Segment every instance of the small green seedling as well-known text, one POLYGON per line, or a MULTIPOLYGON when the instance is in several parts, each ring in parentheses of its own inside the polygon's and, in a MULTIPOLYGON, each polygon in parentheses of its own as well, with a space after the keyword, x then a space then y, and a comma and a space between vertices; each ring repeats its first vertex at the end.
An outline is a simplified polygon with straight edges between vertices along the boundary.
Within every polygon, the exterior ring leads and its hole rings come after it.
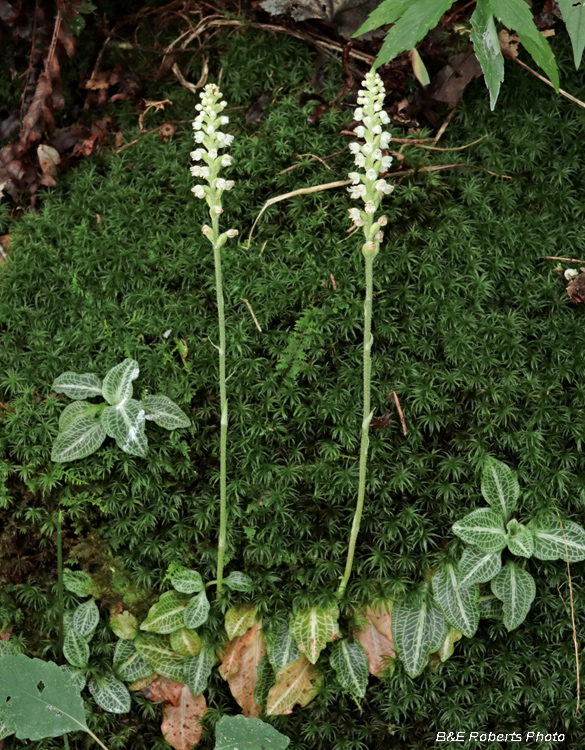
POLYGON ((90 373, 79 374, 74 372, 62 373, 53 384, 53 391, 63 393, 75 400, 62 411, 59 422, 59 432, 53 446, 51 459, 56 462, 64 462, 84 458, 99 449, 107 436, 114 438, 121 449, 130 454, 143 457, 147 454, 148 442, 145 433, 145 422, 150 419, 163 428, 171 430, 190 426, 190 420, 176 404, 164 395, 148 395, 141 402, 133 398, 133 381, 138 377, 139 369, 137 362, 127 358, 108 372, 102 382, 97 375, 90 373), (103 395, 106 403, 94 404, 85 399, 103 395))

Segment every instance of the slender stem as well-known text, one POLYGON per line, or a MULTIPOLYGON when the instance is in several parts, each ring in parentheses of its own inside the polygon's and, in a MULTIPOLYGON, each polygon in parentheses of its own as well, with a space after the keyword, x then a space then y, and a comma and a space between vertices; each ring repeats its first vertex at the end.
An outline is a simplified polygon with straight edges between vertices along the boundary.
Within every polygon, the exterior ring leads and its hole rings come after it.
MULTIPOLYGON (((364 503, 369 439, 369 428, 372 417, 370 406, 371 352, 373 341, 371 330, 373 289, 373 258, 365 257, 366 289, 364 307, 364 334, 363 357, 363 380, 364 384, 363 403, 363 413, 360 456, 358 495, 355 514, 352 525, 348 553, 345 570, 338 592, 338 597, 342 597, 349 582, 364 503)), ((363 231, 368 231, 370 226, 366 226, 363 231)))
POLYGON ((104 750, 108 750, 107 746, 106 746, 99 740, 97 736, 86 727, 85 726, 85 731, 93 738, 95 742, 97 742, 100 747, 104 750))
POLYGON ((62 544, 62 511, 59 510, 57 519, 57 553, 58 575, 58 593, 59 615, 59 655, 62 660, 63 654, 64 630, 64 596, 63 573, 62 544))
POLYGON ((221 416, 220 447, 220 520, 218 546, 217 571, 217 593, 221 593, 223 578, 224 556, 226 543, 227 521, 227 504, 226 500, 227 490, 226 478, 227 450, 228 405, 226 391, 226 343, 225 320, 221 263, 221 249, 218 245, 219 229, 219 216, 215 214, 212 218, 213 230, 213 243, 215 267, 217 303, 219 326, 219 376, 221 416))
POLYGON ((64 736, 63 734, 64 744, 65 750, 70 750, 69 742, 68 741, 68 737, 66 733, 64 736))

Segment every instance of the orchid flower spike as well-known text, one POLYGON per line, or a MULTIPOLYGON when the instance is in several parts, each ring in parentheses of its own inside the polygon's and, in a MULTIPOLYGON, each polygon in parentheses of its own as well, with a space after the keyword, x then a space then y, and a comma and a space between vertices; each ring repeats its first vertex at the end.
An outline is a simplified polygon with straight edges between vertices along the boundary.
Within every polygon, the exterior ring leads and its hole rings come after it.
POLYGON ((233 142, 233 135, 220 131, 221 127, 228 124, 230 118, 220 114, 226 106, 217 84, 207 84, 200 96, 201 102, 195 106, 199 113, 193 122, 194 136, 197 147, 190 154, 193 161, 202 163, 190 167, 191 174, 206 181, 207 185, 197 184, 191 189, 197 198, 205 199, 209 207, 213 227, 204 226, 203 234, 214 244, 223 245, 228 237, 235 237, 239 232, 235 229, 231 229, 219 236, 218 218, 223 212, 221 197, 224 191, 233 189, 234 182, 218 176, 220 168, 230 166, 233 158, 227 153, 222 155, 218 154, 219 149, 227 147, 233 142))
POLYGON ((387 223, 386 216, 375 217, 383 195, 390 194, 395 188, 380 177, 380 172, 385 172, 391 167, 392 157, 381 154, 389 145, 392 136, 381 127, 390 123, 388 114, 382 109, 385 95, 383 82, 377 73, 369 71, 362 83, 363 88, 358 93, 358 105, 354 114, 354 119, 363 123, 355 128, 355 134, 366 142, 362 143, 354 142, 349 144, 349 148, 355 159, 355 164, 361 171, 350 172, 348 176, 352 181, 352 185, 348 188, 351 198, 364 201, 364 209, 353 208, 349 210, 350 217, 356 227, 363 227, 365 240, 362 251, 366 257, 375 257, 379 249, 379 245, 383 238, 381 227, 387 223))

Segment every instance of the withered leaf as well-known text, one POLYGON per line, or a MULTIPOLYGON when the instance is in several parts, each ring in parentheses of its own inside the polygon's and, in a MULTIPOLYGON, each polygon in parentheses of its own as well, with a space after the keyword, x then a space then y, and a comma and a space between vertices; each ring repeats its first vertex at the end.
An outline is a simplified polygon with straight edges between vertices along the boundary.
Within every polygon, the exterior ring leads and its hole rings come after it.
POLYGON ((583 271, 570 282, 567 287, 567 292, 570 298, 576 303, 583 303, 585 300, 585 273, 583 271))
POLYGON ((44 175, 52 177, 56 174, 57 167, 61 160, 59 152, 54 148, 45 144, 40 144, 37 149, 37 153, 42 171, 44 175))
POLYGON ((318 673, 303 653, 299 659, 284 666, 277 675, 275 684, 271 689, 268 696, 266 710, 268 715, 290 714, 297 703, 304 707, 310 702, 317 692, 318 673))
POLYGON ((161 730, 166 740, 176 750, 190 750, 193 746, 198 744, 203 732, 202 720, 207 710, 206 698, 202 695, 193 697, 187 685, 183 684, 178 705, 165 704, 163 710, 163 721, 161 725, 161 730))
POLYGON ((169 703, 177 708, 180 704, 182 692, 184 685, 173 681, 162 676, 158 676, 157 680, 140 690, 146 698, 157 703, 169 703))
POLYGON ((391 629, 391 608, 390 604, 374 608, 367 607, 365 615, 365 624, 363 629, 356 635, 364 649, 368 658, 370 674, 380 677, 388 664, 389 660, 396 657, 391 629))
POLYGON ((222 678, 228 681, 231 693, 247 718, 257 718, 260 714, 261 708, 256 702, 254 696, 255 690, 258 680, 258 667, 266 652, 266 645, 261 632, 261 622, 256 622, 246 633, 233 639, 228 646, 219 669, 222 678))

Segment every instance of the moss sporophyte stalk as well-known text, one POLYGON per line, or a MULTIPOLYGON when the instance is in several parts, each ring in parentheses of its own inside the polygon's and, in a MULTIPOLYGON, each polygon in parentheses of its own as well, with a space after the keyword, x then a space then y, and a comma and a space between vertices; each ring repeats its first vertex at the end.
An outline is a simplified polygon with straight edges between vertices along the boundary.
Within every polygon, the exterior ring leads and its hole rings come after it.
POLYGON ((217 593, 221 592, 222 587, 227 525, 226 493, 228 405, 226 391, 226 341, 224 303, 222 284, 221 249, 227 239, 237 236, 239 230, 231 229, 219 234, 219 216, 223 213, 222 202, 223 191, 232 189, 234 182, 218 177, 219 168, 231 165, 231 156, 226 153, 219 155, 218 150, 229 146, 233 140, 233 135, 220 131, 221 127, 228 124, 229 118, 221 113, 226 106, 217 84, 208 84, 200 95, 201 103, 195 106, 199 112, 193 124, 195 142, 199 145, 190 155, 195 162, 204 162, 204 167, 198 164, 191 167, 191 175, 202 178, 209 184, 205 185, 197 184, 191 189, 197 198, 205 199, 209 207, 211 226, 205 224, 202 228, 202 232, 212 244, 214 256, 219 330, 219 378, 221 419, 220 424, 220 520, 217 567, 217 593))
POLYGON ((369 439, 369 429, 373 414, 370 408, 371 353, 373 338, 372 332, 373 262, 378 253, 384 234, 382 228, 388 223, 385 216, 375 216, 383 196, 392 192, 394 188, 379 176, 388 170, 393 159, 381 151, 389 146, 391 136, 381 128, 389 123, 389 117, 383 109, 385 94, 383 82, 377 73, 370 71, 362 84, 364 88, 359 91, 354 119, 363 123, 355 128, 355 134, 365 142, 352 142, 349 147, 355 158, 356 166, 365 171, 348 173, 353 184, 348 189, 352 198, 365 201, 363 210, 354 207, 348 210, 355 227, 362 228, 365 241, 362 246, 365 263, 366 287, 364 309, 363 377, 363 414, 359 470, 358 498, 351 531, 347 560, 344 574, 338 590, 339 597, 343 595, 349 581, 364 503, 369 439))

